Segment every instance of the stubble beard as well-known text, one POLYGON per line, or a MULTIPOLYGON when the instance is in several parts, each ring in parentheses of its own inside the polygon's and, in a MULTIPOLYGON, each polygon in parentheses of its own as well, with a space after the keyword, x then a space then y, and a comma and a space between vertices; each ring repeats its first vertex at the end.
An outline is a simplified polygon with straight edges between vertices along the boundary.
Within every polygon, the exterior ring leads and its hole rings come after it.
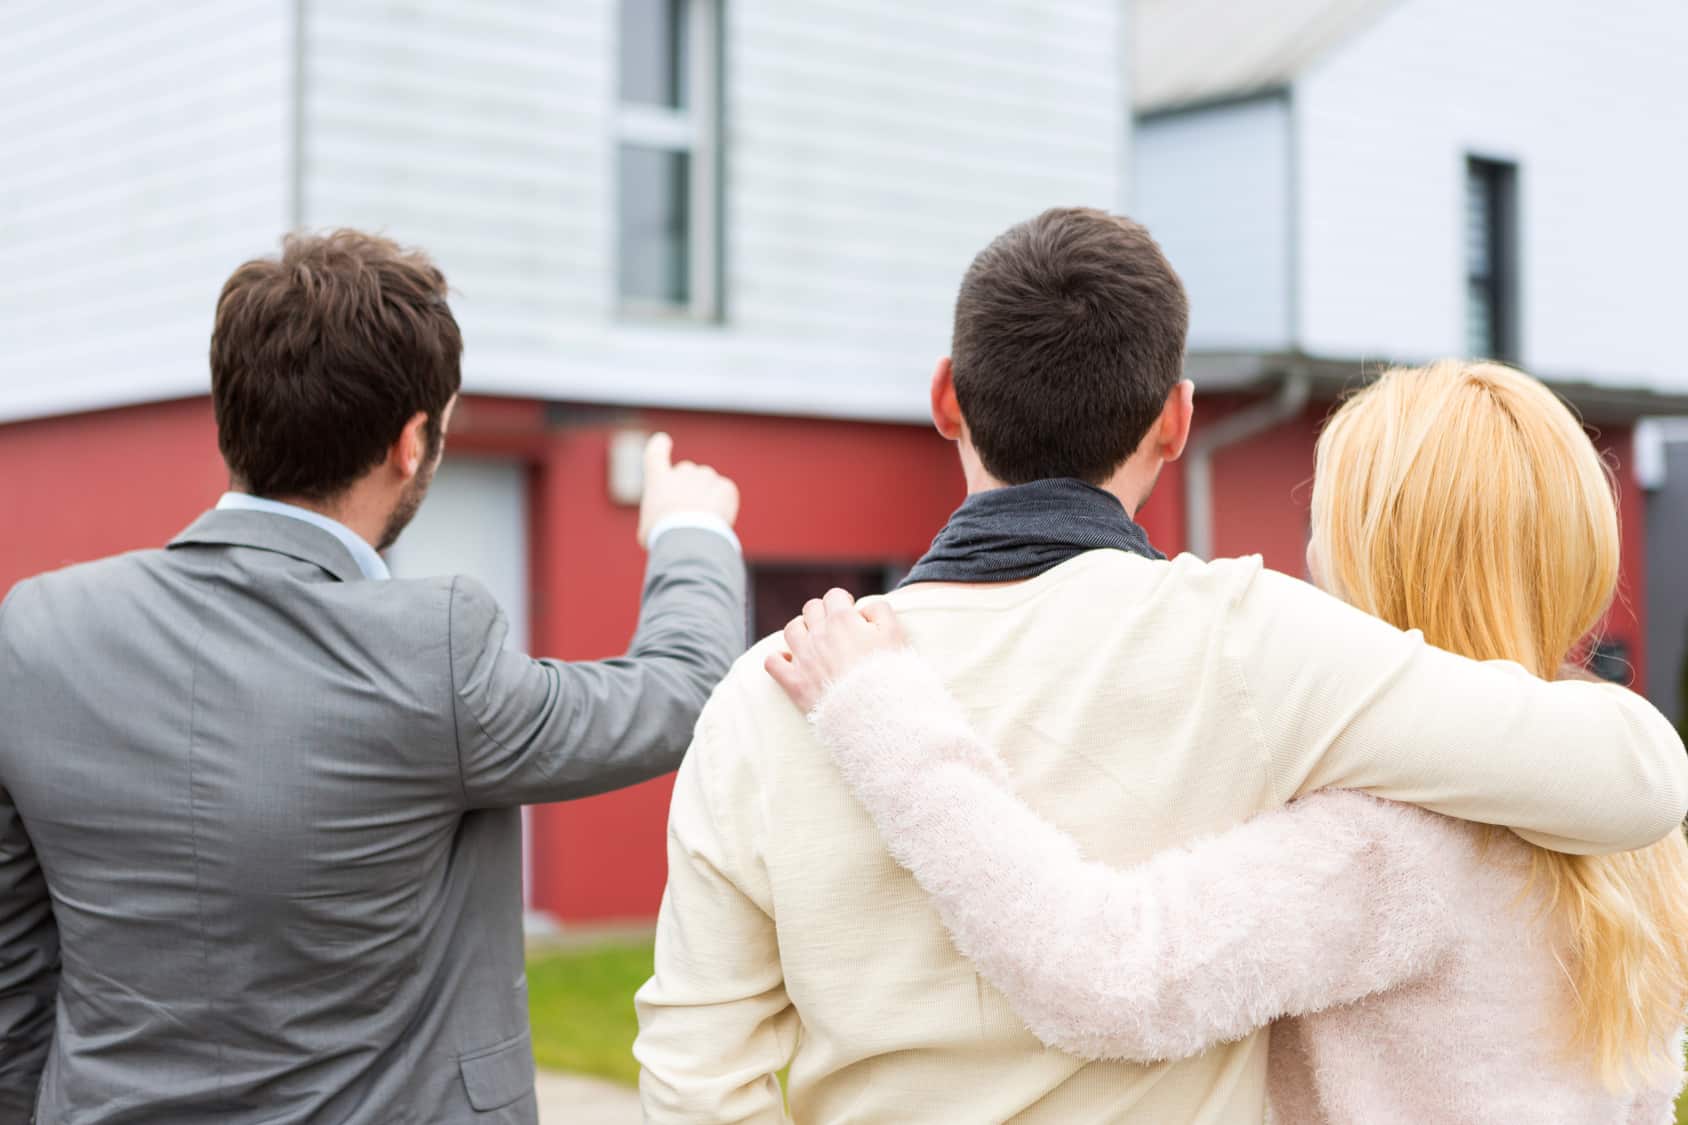
POLYGON ((377 550, 384 553, 394 545, 417 514, 431 485, 438 463, 437 457, 425 465, 409 483, 390 516, 383 531, 377 550))

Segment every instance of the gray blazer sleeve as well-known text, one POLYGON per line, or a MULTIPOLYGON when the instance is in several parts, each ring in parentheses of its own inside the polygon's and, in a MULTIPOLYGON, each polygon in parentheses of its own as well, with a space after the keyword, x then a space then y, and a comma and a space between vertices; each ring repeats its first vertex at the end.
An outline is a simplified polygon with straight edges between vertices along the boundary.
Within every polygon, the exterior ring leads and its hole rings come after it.
POLYGON ((664 533, 649 558, 638 627, 626 656, 587 664, 540 660, 505 650, 508 623, 488 593, 470 578, 455 579, 449 617, 456 739, 466 808, 501 807, 573 799, 628 786, 677 769, 705 700, 746 646, 744 567, 737 551, 716 533, 685 529, 664 533))
MULTIPOLYGON (((44 875, 9 790, 0 782, 0 1121, 29 1121, 54 1029, 60 970, 58 934, 44 875)), ((7 700, 0 697, 0 737, 15 726, 6 714, 7 700)), ((0 658, 0 689, 5 685, 4 660, 0 658)))

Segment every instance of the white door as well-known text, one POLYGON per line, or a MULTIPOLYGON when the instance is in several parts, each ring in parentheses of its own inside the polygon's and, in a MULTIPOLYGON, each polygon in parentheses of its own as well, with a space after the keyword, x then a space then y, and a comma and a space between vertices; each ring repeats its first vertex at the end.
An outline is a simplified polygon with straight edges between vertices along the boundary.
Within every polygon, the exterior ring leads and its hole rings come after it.
MULTIPOLYGON (((395 577, 408 578, 463 574, 475 578, 492 594, 510 621, 509 647, 528 652, 531 644, 527 468, 520 463, 501 459, 447 456, 418 515, 386 557, 395 577)), ((523 904, 531 905, 531 822, 529 810, 523 809, 523 904)))
POLYGON ((526 468, 519 463, 506 460, 448 456, 443 462, 420 512, 386 557, 395 577, 410 578, 462 574, 475 578, 489 590, 510 620, 510 647, 526 651, 530 643, 528 497, 526 468))

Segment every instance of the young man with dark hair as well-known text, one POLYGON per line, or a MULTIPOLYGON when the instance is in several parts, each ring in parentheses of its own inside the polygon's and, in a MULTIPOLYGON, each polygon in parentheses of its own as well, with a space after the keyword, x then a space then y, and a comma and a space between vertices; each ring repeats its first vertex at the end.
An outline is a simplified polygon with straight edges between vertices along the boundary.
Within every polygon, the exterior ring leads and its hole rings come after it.
POLYGON ((523 964, 520 806, 618 789, 675 769, 708 692, 742 648, 745 607, 734 485, 705 467, 671 465, 665 436, 650 443, 639 536, 650 552, 640 622, 626 657, 588 665, 536 660, 507 649, 508 624, 485 590, 467 577, 390 582, 380 555, 417 511, 439 460, 460 381, 461 339, 438 268, 384 239, 343 231, 287 238, 280 256, 241 265, 219 296, 211 350, 213 404, 232 491, 167 547, 78 566, 19 584, 0 611, 0 1121, 79 1123, 535 1123, 536 1115, 523 964))
MULTIPOLYGON (((1141 226, 1094 210, 1055 209, 1008 230, 976 258, 957 299, 952 358, 940 361, 930 391, 935 426, 958 446, 969 495, 891 600, 918 650, 938 671, 978 732, 1010 762, 1019 794, 1101 861, 1123 866, 1319 788, 1358 788, 1516 830, 1562 851, 1616 850, 1648 844, 1678 826, 1688 805, 1688 763, 1670 725, 1640 698, 1610 685, 1540 682, 1513 665, 1473 663, 1434 649, 1252 559, 1164 561, 1132 517, 1190 433, 1193 388, 1181 375, 1187 308, 1180 280, 1141 226)), ((1021 1122, 1258 1125, 1265 1115, 1265 1033, 1162 1067, 1084 1061, 1044 1048, 952 945, 928 897, 892 858, 805 722, 767 673, 785 654, 776 636, 742 659, 706 708, 677 782, 670 816, 669 877, 657 939, 655 976, 638 994, 643 1101, 648 1122, 778 1122, 788 1117, 777 1074, 789 1064, 789 1109, 797 1121, 1021 1122)))
MULTIPOLYGON (((948 373, 982 468, 1007 485, 1067 477, 1102 486, 1137 449, 1182 381, 1189 308, 1180 280, 1145 228, 1127 219, 1081 209, 1057 209, 1005 231, 977 256, 963 278, 956 302, 951 358, 939 371, 948 373)), ((1133 512, 1148 498, 1146 492, 1128 502, 1133 512)))

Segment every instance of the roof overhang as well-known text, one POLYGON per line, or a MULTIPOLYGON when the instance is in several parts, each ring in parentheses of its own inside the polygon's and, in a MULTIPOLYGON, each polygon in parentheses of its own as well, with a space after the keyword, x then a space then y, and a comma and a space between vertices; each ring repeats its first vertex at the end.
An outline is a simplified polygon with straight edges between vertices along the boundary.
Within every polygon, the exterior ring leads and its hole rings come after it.
MULTIPOLYGON (((1266 393, 1290 376, 1303 375, 1310 381, 1315 398, 1330 400, 1361 386, 1395 364, 1381 359, 1336 359, 1295 353, 1241 352, 1193 352, 1187 357, 1186 372, 1201 392, 1266 393)), ((1572 374, 1540 376, 1578 411, 1586 422, 1597 424, 1631 423, 1643 417, 1688 415, 1688 387, 1679 390, 1661 389, 1637 382, 1623 383, 1572 374)))

